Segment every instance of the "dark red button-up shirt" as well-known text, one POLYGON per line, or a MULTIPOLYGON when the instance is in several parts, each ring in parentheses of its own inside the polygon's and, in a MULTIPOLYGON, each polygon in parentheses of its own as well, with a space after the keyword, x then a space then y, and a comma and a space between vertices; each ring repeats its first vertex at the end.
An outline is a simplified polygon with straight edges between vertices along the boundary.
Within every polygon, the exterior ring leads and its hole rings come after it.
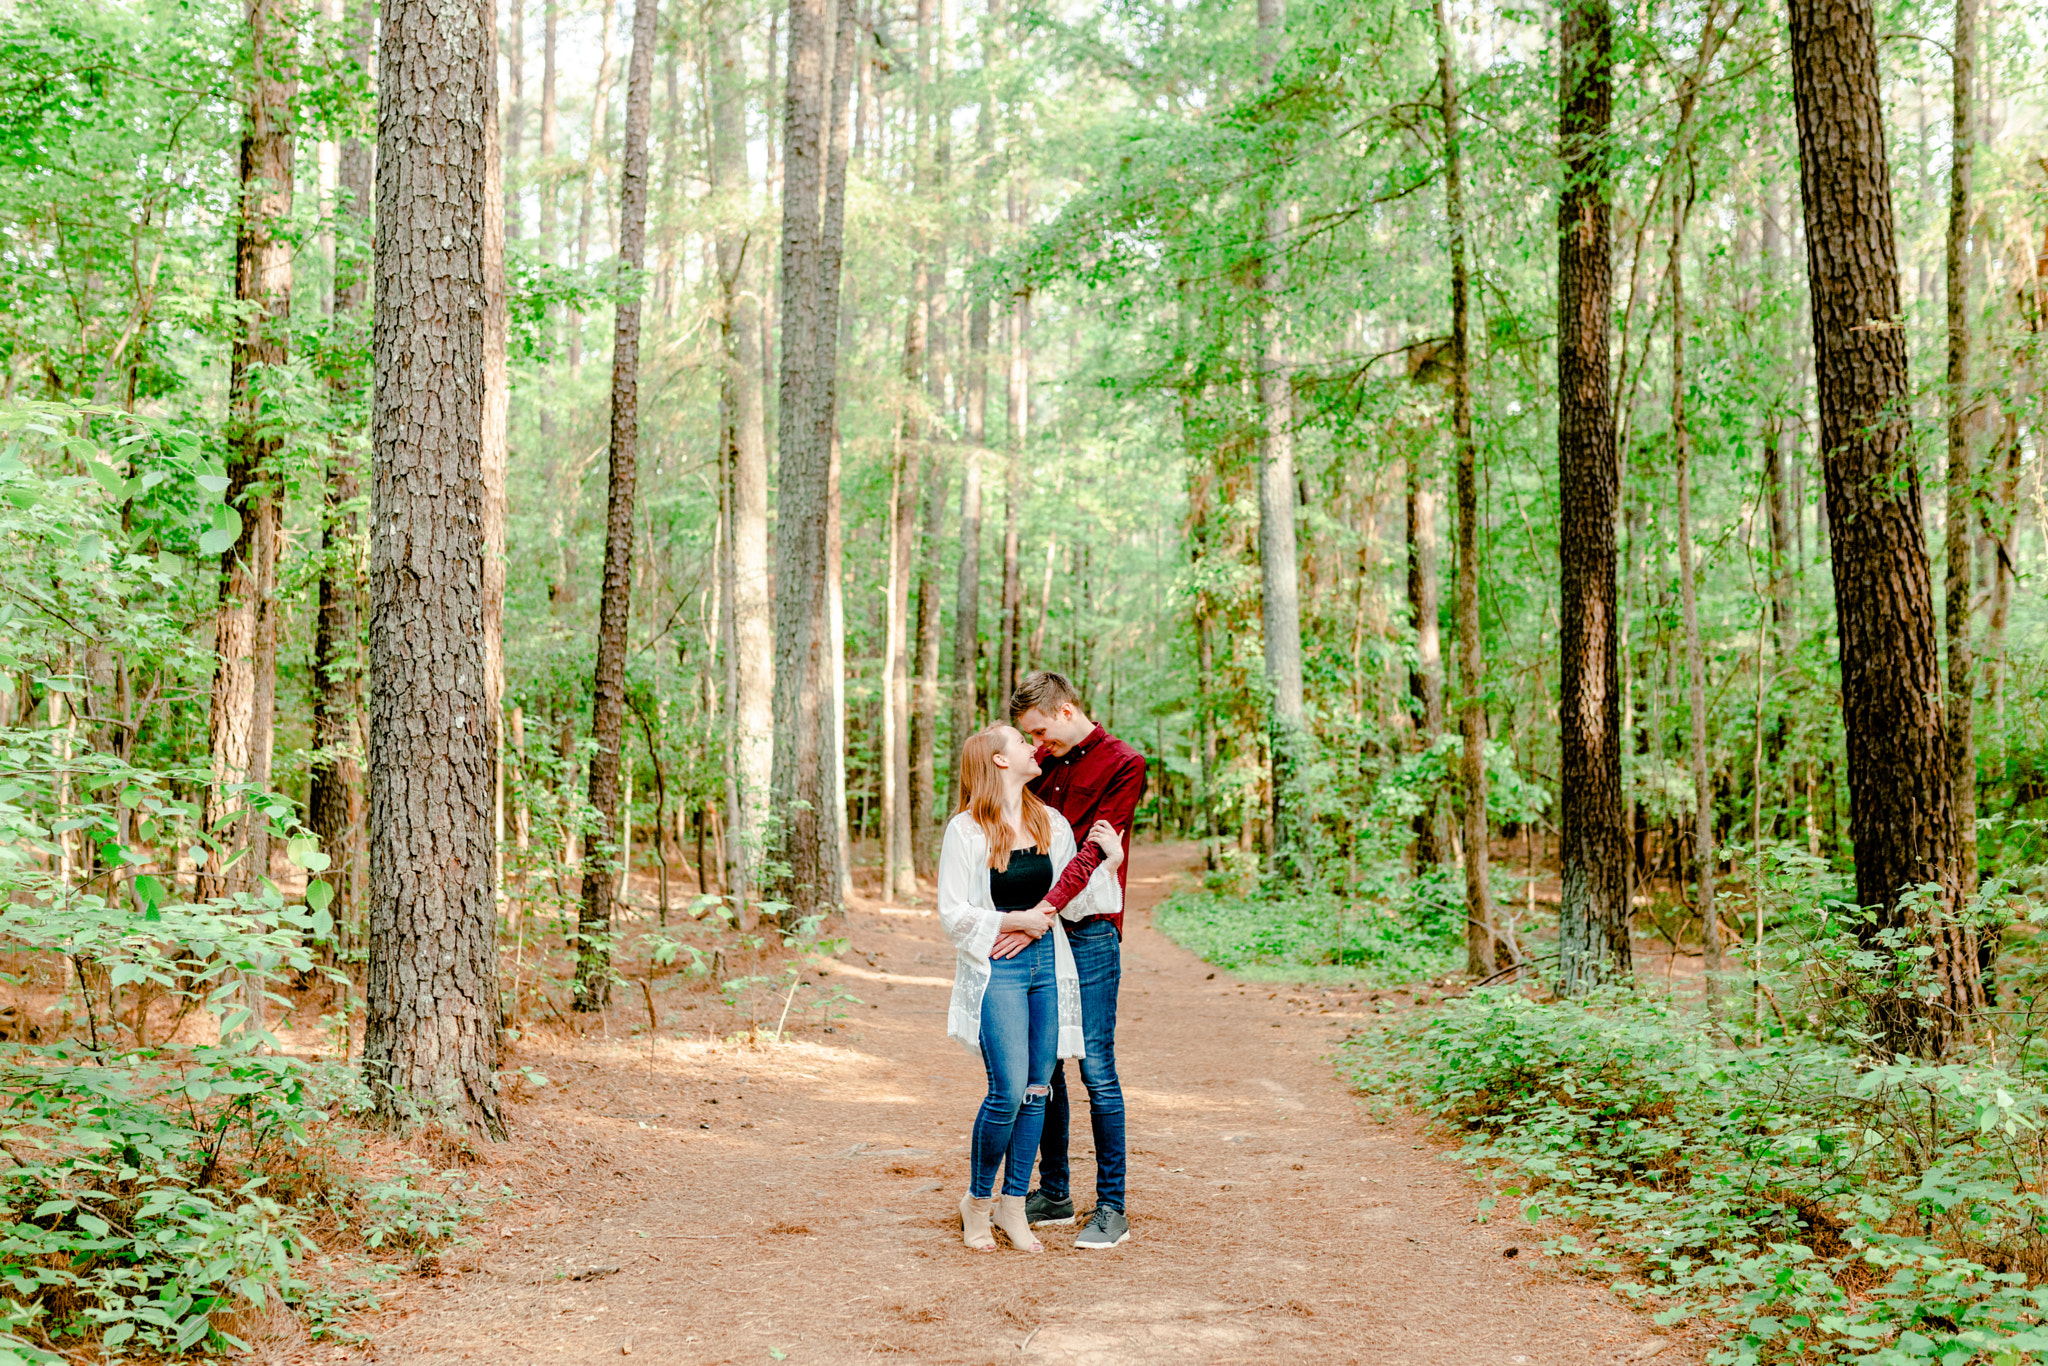
MULTIPOLYGON (((1081 892, 1101 862, 1103 851, 1086 837, 1096 821, 1106 819, 1126 838, 1126 852, 1136 810, 1144 792, 1147 766, 1143 754, 1096 725, 1087 738, 1058 757, 1042 746, 1035 756, 1043 771, 1029 786, 1038 797, 1068 820, 1080 845, 1076 856, 1045 900, 1062 910, 1081 892)), ((1128 857, 1117 871, 1120 888, 1127 886, 1128 857)), ((1122 912, 1108 918, 1122 934, 1122 912)))

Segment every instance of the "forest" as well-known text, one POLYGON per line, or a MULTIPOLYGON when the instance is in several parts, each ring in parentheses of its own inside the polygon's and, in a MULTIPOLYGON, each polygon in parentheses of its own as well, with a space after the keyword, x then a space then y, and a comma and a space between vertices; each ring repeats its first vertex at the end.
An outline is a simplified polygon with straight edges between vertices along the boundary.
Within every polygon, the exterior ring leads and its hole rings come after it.
POLYGON ((2048 564, 2048 16, 2022 0, 1572 0, 1497 9, 1460 0, 702 0, 13 0, 0 11, 0 751, 0 1362, 219 1356, 281 1331, 343 1343, 379 1300, 314 1268, 403 1262, 457 1245, 555 1060, 631 1038, 836 1048, 867 1006, 816 965, 859 962, 866 928, 928 906, 961 748, 1033 669, 1058 670, 1149 769, 1131 841, 1178 852, 1157 928, 1232 979, 1356 995, 1331 1083, 1414 1115, 1556 1259, 1733 1362, 2020 1363, 2048 1349, 2048 947, 2048 617, 2024 586, 2048 564))

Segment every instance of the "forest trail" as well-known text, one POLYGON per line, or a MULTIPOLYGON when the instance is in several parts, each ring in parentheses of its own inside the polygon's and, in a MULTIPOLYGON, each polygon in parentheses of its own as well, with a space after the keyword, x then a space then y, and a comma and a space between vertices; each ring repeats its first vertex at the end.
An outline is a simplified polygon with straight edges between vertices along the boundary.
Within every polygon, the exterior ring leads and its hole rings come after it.
MULTIPOLYGON (((580 1363, 621 1358, 663 1363, 1073 1363, 1353 1362, 1366 1366, 1503 1366, 1699 1360, 1700 1344, 1660 1333, 1605 1292, 1545 1266, 1525 1226, 1476 1224, 1478 1191, 1405 1114, 1379 1124, 1344 1089, 1324 1059, 1352 1018, 1298 993, 1236 984, 1152 930, 1149 911, 1184 876, 1192 846, 1144 846, 1134 851, 1119 1042, 1130 1120, 1132 1241, 1108 1253, 1084 1253, 1049 1235, 1045 1255, 966 1253, 958 1241, 955 1205, 966 1180, 966 1132, 983 1087, 979 1062, 943 1036, 952 953, 930 911, 853 911, 847 985, 863 1000, 833 1034, 774 1048, 673 1039, 522 1043, 516 1062, 541 1067, 556 1083, 517 1108, 515 1140, 492 1153, 485 1174, 520 1193, 488 1216, 473 1247, 443 1253, 438 1276, 405 1279, 362 1348, 308 1345, 274 1353, 273 1361, 580 1363)), ((1076 1208, 1091 1208, 1092 1151, 1076 1085, 1076 1208)))

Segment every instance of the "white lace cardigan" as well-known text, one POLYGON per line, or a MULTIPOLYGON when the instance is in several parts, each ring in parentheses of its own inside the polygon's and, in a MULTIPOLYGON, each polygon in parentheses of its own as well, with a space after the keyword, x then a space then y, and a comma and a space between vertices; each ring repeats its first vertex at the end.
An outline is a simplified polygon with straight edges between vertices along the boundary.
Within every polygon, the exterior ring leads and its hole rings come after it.
MULTIPOLYGON (((994 908, 990 888, 989 847, 985 833, 969 813, 961 812, 946 827, 938 868, 937 899, 941 924, 956 947, 956 972, 948 1014, 948 1036, 979 1052, 979 1024, 983 1000, 991 975, 990 951, 998 934, 1002 913, 994 908)), ((1053 925, 1058 1028, 1057 1057, 1083 1057, 1084 1047, 1078 975, 1062 924, 1053 925)), ((1062 919, 1076 921, 1091 915, 1116 913, 1122 909, 1121 887, 1112 868, 1099 867, 1087 885, 1062 912, 1062 919)), ((1050 855, 1055 883, 1078 849, 1069 823, 1056 812, 1048 811, 1052 829, 1050 855)))

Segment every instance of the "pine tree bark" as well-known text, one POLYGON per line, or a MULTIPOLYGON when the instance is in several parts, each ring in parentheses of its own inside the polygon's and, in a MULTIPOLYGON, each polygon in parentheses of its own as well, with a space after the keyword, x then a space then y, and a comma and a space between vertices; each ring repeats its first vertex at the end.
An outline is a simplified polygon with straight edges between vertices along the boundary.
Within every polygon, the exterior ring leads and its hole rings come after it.
POLYGON ((630 840, 621 836, 620 785, 625 697, 625 666, 633 581, 633 547, 637 468, 639 354, 641 323, 640 276, 644 268, 654 48, 657 40, 658 0, 636 0, 628 71, 625 141, 620 179, 619 296, 616 306, 613 354, 606 544, 594 678, 588 798, 599 823, 598 842, 584 857, 576 971, 572 987, 574 1010, 599 1011, 609 1003, 612 972, 610 949, 613 915, 620 885, 618 862, 622 845, 630 851, 630 840))
MULTIPOLYGON (((1259 450, 1259 542, 1265 679, 1270 693, 1268 719, 1275 863, 1286 876, 1312 878, 1311 834, 1302 805, 1301 777, 1310 746, 1305 717, 1296 524, 1296 487, 1293 442, 1293 377, 1287 351, 1282 303, 1287 287, 1285 242, 1291 231, 1292 207, 1269 191, 1263 194, 1258 289, 1260 294, 1258 384, 1262 427, 1259 450)), ((1285 29, 1284 0, 1258 0, 1262 76, 1269 87, 1274 80, 1285 29)))
POLYGON ((910 605, 922 460, 921 386, 927 341, 925 299, 928 290, 927 263, 921 254, 913 264, 912 291, 907 311, 903 363, 906 397, 899 419, 893 458, 889 509, 882 720, 882 896, 893 901, 915 894, 914 856, 912 850, 910 716, 910 605))
MULTIPOLYGON (((1830 552, 1834 575, 1857 902, 1874 910, 1870 935, 1897 928, 1929 940, 1933 928, 1919 921, 1907 890, 1932 883, 1950 908, 1959 893, 1957 842, 1941 705, 1942 692, 1918 473, 1911 449, 1906 343, 1902 324, 1889 169, 1885 153, 1874 7, 1869 0, 1790 0, 1790 28, 1830 552)), ((1930 1016, 1907 993, 1879 1002, 1875 1023, 1880 1045, 1896 1053, 1939 1052, 1954 1017, 1967 1009, 1968 982, 1948 980, 1946 1011, 1930 1016)))
POLYGON ((1562 21, 1560 148, 1566 178, 1559 205, 1559 334, 1558 347, 1561 613, 1560 799, 1561 835, 1560 986, 1569 995, 1630 970, 1629 848, 1621 773, 1615 522, 1619 485, 1610 374, 1611 252, 1611 176, 1612 12, 1606 0, 1570 0, 1562 21))
POLYGON ((1458 89, 1453 47, 1441 0, 1434 0, 1434 15, 1439 51, 1439 80, 1446 160, 1446 214, 1450 245, 1452 334, 1451 379, 1456 510, 1456 627, 1458 636, 1460 760, 1458 792, 1465 868, 1467 971, 1483 978, 1520 963, 1520 949, 1495 912, 1490 885, 1490 823, 1487 816, 1488 786, 1484 757, 1487 734, 1484 661, 1479 609, 1477 450, 1474 438, 1469 333, 1469 292, 1458 89))
MULTIPOLYGON (((354 508, 360 494, 355 438, 343 433, 331 442, 324 498, 323 554, 314 640, 313 760, 309 777, 309 827, 332 862, 324 880, 335 890, 330 910, 337 927, 353 925, 359 901, 360 845, 364 800, 357 717, 361 704, 357 608, 362 586, 361 530, 354 508)), ((372 146, 359 137, 343 137, 338 144, 337 184, 345 226, 337 235, 332 311, 337 330, 351 331, 362 324, 361 311, 368 298, 370 221, 374 192, 372 146)), ((344 15, 346 49, 359 68, 370 68, 373 19, 369 0, 352 0, 344 15)), ((354 366, 335 365, 327 380, 332 403, 345 411, 368 398, 354 366)))
MULTIPOLYGON (((208 737, 213 769, 203 817, 209 830, 243 807, 229 785, 269 783, 273 724, 276 634, 276 581, 280 504, 270 463, 280 444, 265 414, 269 372, 287 364, 293 250, 287 229, 293 198, 294 17, 288 0, 248 0, 243 14, 251 49, 239 157, 240 198, 235 226, 236 299, 248 319, 231 346, 227 501, 242 517, 239 538, 222 556, 215 647, 218 658, 209 710, 208 737)), ((255 890, 270 869, 265 823, 245 812, 198 874, 201 897, 255 890)))
POLYGON ((833 369, 836 363, 838 245, 835 220, 843 214, 843 157, 835 156, 835 123, 843 122, 845 71, 834 73, 835 43, 840 13, 831 0, 791 0, 781 150, 783 177, 779 393, 779 468, 776 542, 773 797, 782 818, 780 852, 785 873, 780 892, 796 918, 830 912, 841 893, 840 836, 844 818, 822 747, 833 723, 828 537, 833 495, 833 369), (842 202, 834 205, 830 191, 835 177, 841 181, 842 202))
MULTIPOLYGON (((1975 415, 1970 388, 1970 282, 1967 256, 1975 143, 1974 79, 1976 0, 1956 0, 1952 48, 1952 143, 1949 209, 1946 243, 1947 383, 1945 392, 1947 461, 1946 558, 1944 626, 1947 650, 1947 755, 1957 838, 1959 894, 1966 898, 1974 894, 1977 880, 1976 797, 1977 778, 1974 739, 1974 661, 1971 629, 1974 555, 1979 518, 1971 446, 1971 426, 1975 415)), ((1977 977, 1973 966, 1962 974, 1967 991, 1977 977)))
POLYGON ((729 204, 717 245, 721 299, 723 449, 729 474, 730 631, 732 639, 728 739, 735 779, 727 833, 742 922, 751 930, 762 887, 773 757, 774 626, 768 558, 767 494, 768 476, 762 392, 758 362, 762 342, 759 301, 747 284, 750 237, 735 226, 748 184, 745 114, 746 75, 732 16, 722 16, 711 57, 714 188, 729 204))
POLYGON ((497 117, 493 15, 490 0, 385 0, 381 30, 373 394, 374 520, 371 537, 370 877, 364 1070, 378 1113, 390 1122, 429 1120, 497 1135, 505 1129, 493 1075, 500 1053, 492 826, 494 719, 485 680, 483 458, 486 228, 491 128, 497 117))

